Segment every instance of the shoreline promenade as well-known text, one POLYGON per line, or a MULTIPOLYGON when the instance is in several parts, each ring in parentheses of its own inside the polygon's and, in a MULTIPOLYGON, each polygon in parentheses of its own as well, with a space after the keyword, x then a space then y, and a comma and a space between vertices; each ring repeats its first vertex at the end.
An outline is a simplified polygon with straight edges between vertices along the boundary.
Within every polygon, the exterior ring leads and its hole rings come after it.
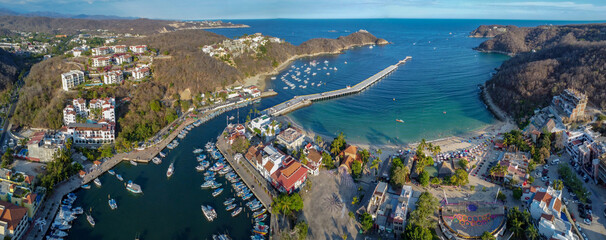
POLYGON ((351 94, 359 93, 380 80, 397 69, 401 65, 405 63, 413 57, 407 56, 406 58, 393 65, 391 65, 379 72, 357 84, 352 87, 348 86, 344 88, 331 91, 300 96, 296 96, 289 100, 269 108, 264 111, 273 116, 278 116, 312 104, 312 102, 330 99, 340 97, 351 94))

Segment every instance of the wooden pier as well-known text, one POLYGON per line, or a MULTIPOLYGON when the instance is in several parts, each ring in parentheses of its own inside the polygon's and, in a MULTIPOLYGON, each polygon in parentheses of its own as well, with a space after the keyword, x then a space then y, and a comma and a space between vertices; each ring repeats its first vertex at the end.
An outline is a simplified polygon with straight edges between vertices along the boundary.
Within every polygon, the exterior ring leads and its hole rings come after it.
POLYGON ((312 102, 325 100, 340 97, 351 94, 359 93, 380 80, 398 68, 402 64, 413 58, 408 56, 394 65, 392 65, 386 68, 374 75, 353 86, 326 92, 306 95, 300 96, 296 96, 289 100, 264 110, 268 114, 275 116, 279 116, 303 107, 311 105, 312 102))

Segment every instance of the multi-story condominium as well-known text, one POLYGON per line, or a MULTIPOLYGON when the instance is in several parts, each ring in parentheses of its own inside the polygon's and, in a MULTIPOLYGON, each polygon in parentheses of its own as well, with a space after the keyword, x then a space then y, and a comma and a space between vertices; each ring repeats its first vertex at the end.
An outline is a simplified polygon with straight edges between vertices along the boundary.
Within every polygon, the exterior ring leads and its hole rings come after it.
POLYGON ((68 105, 64 110, 64 120, 65 126, 62 130, 63 135, 67 138, 72 138, 75 144, 86 145, 90 144, 97 145, 95 144, 113 143, 115 136, 115 98, 94 99, 90 100, 87 107, 86 100, 79 98, 72 101, 73 105, 68 105), (88 120, 92 113, 96 120, 99 120, 95 123, 78 123, 76 120, 76 116, 80 116, 88 120))
POLYGON ((109 66, 111 63, 111 58, 109 57, 96 57, 98 58, 93 58, 93 67, 100 67, 109 66))
POLYGON ((72 138, 74 144, 83 145, 96 145, 109 143, 113 143, 115 138, 115 123, 110 123, 106 120, 102 120, 95 124, 87 123, 74 123, 67 126, 62 129, 64 135, 68 138, 72 138))
POLYGON ((124 79, 123 76, 123 72, 120 70, 115 70, 117 71, 112 71, 108 72, 103 75, 103 80, 104 84, 118 84, 122 83, 124 79))
POLYGON ((64 72, 61 76, 62 80, 62 86, 63 90, 68 91, 72 88, 84 82, 85 81, 84 76, 84 72, 79 70, 72 70, 72 71, 65 73, 64 72))
POLYGON ((132 61, 132 56, 129 54, 118 54, 114 55, 114 62, 118 65, 120 65, 124 63, 131 63, 132 61))
POLYGON ((130 46, 129 49, 134 53, 139 53, 137 54, 145 53, 147 50, 147 46, 145 45, 138 45, 134 46, 130 46))
POLYGON ((25 207, 21 207, 8 202, 0 201, 0 237, 4 238, 8 237, 11 239, 20 239, 29 226, 28 215, 27 216, 28 211, 25 207))
POLYGON ((108 47, 100 47, 96 48, 93 48, 92 51, 92 55, 95 56, 107 55, 107 54, 111 53, 111 49, 108 47))
POLYGON ((567 122, 571 122, 576 121, 582 119, 585 115, 585 110, 588 100, 586 95, 572 89, 567 89, 559 95, 555 96, 552 100, 552 105, 560 112, 563 117, 563 121, 567 122))
POLYGON ((147 67, 137 67, 139 68, 134 68, 136 69, 132 71, 132 74, 133 78, 137 80, 145 78, 145 77, 150 75, 150 69, 147 67))
POLYGON ((41 131, 36 133, 35 133, 27 143, 28 151, 28 160, 32 161, 45 162, 49 162, 53 160, 54 154, 64 147, 64 137, 60 134, 56 134, 48 133, 41 131))
POLYGON ((126 45, 115 45, 117 46, 112 46, 110 47, 113 53, 126 53, 128 49, 126 45))

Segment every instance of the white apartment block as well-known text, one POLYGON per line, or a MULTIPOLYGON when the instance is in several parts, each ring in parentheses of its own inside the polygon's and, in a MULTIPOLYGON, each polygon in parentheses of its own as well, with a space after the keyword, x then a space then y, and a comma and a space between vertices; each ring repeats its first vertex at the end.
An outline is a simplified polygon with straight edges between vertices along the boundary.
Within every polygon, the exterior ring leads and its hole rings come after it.
POLYGON ((133 78, 137 80, 145 78, 145 77, 150 75, 150 69, 147 67, 137 67, 139 68, 134 68, 136 69, 132 71, 132 74, 133 78))
POLYGON ((109 66, 111 63, 111 58, 109 57, 96 57, 98 58, 93 58, 93 67, 100 67, 109 66))
POLYGON ((126 53, 128 49, 126 45, 115 45, 117 46, 112 46, 110 47, 113 53, 126 53))
POLYGON ((65 137, 72 138, 75 144, 81 144, 85 145, 90 144, 98 144, 113 143, 115 138, 115 98, 93 99, 89 101, 88 106, 86 104, 86 100, 79 98, 72 101, 73 105, 68 105, 64 110, 64 120, 65 126, 62 130, 65 137), (79 115, 86 118, 95 111, 99 114, 97 123, 77 123, 75 117, 79 115))
POLYGON ((118 65, 120 65, 124 63, 131 63, 132 61, 132 56, 128 54, 122 54, 114 56, 114 62, 118 65))
POLYGON ((134 53, 139 53, 137 54, 145 53, 147 50, 147 46, 145 45, 138 45, 134 46, 130 46, 129 49, 134 53))
POLYGON ((61 76, 62 80, 62 84, 63 90, 68 91, 72 88, 84 82, 85 81, 84 76, 84 72, 79 70, 72 70, 72 71, 65 73, 64 72, 61 76))
POLYGON ((63 133, 67 138, 71 137, 74 143, 77 144, 87 145, 90 144, 100 144, 113 143, 115 138, 115 123, 109 123, 103 120, 98 123, 94 124, 84 123, 74 123, 70 124, 63 129, 63 133))
POLYGON ((123 74, 124 73, 120 70, 115 70, 117 71, 112 71, 108 72, 103 75, 103 80, 104 84, 118 84, 122 83, 124 79, 123 74))
POLYGON ((107 54, 111 53, 111 49, 108 47, 97 47, 92 49, 92 55, 95 56, 107 55, 107 54))

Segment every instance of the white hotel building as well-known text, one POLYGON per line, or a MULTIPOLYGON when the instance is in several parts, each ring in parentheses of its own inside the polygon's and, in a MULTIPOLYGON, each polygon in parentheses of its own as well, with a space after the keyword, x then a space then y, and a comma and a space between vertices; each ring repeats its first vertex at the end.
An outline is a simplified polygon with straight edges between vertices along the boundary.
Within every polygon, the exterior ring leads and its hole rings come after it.
POLYGON ((63 90, 68 91, 72 88, 84 82, 85 81, 84 76, 84 72, 79 70, 72 70, 72 71, 65 73, 61 74, 62 82, 62 86, 63 90))

